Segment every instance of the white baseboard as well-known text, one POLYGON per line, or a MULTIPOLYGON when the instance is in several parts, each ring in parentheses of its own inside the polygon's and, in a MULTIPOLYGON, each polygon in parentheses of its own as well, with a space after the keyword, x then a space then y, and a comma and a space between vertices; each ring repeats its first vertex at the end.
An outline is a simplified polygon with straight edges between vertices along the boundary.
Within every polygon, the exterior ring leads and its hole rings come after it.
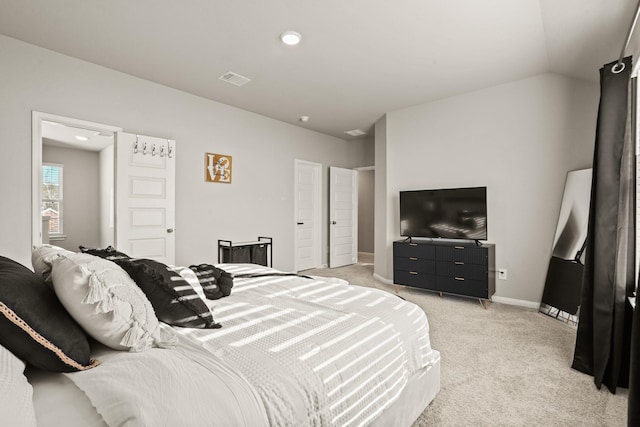
POLYGON ((376 273, 373 273, 373 277, 378 280, 388 285, 393 285, 393 281, 385 278, 376 273))
POLYGON ((535 309, 539 309, 541 303, 532 301, 516 299, 505 297, 497 296, 495 295, 490 299, 494 302, 510 305, 523 307, 535 309))

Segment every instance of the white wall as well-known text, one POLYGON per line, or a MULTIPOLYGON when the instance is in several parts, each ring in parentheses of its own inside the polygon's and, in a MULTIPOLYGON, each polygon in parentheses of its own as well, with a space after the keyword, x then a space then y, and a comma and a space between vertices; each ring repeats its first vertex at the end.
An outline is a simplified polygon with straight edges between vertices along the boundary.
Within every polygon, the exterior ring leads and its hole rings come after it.
MULTIPOLYGON (((175 139, 177 148, 176 165, 176 263, 181 264, 217 261, 217 239, 252 240, 261 235, 274 237, 274 265, 288 271, 294 268, 293 242, 294 238, 293 191, 294 158, 325 164, 323 196, 326 200, 327 166, 352 167, 367 166, 363 146, 325 135, 182 92, 18 41, 0 35, 1 78, 0 83, 0 138, 4 159, 12 159, 0 169, 0 197, 12 204, 0 226, 0 253, 30 266, 31 158, 31 114, 33 110, 122 127, 125 131, 175 139), (204 183, 204 152, 222 153, 233 156, 233 184, 204 183)), ((323 212, 323 232, 326 254, 326 208, 323 212)), ((240 97, 243 90, 251 90, 249 85, 238 89, 240 97)), ((212 85, 224 83, 212 78, 212 85)))
POLYGON ((376 171, 381 163, 387 168, 385 197, 388 218, 376 218, 376 229, 386 228, 388 234, 376 233, 375 273, 392 280, 392 241, 399 238, 398 195, 399 190, 483 186, 487 186, 488 200, 488 241, 496 243, 496 268, 508 269, 508 280, 496 280, 496 297, 539 303, 542 294, 567 171, 590 167, 592 162, 599 91, 596 84, 572 79, 553 74, 544 74, 538 76, 405 109, 386 113, 386 135, 379 135, 376 126, 376 171), (386 147, 386 161, 377 155, 386 147))
POLYGON ((392 243, 394 236, 398 233, 391 222, 392 218, 391 212, 393 212, 388 185, 388 150, 387 125, 387 115, 385 115, 375 122, 375 168, 376 172, 374 177, 375 187, 374 205, 375 209, 374 220, 376 232, 374 238, 374 274, 377 278, 391 282, 393 279, 393 268, 392 243))
POLYGON ((43 145, 42 156, 43 162, 63 164, 63 230, 64 240, 49 241, 50 243, 73 251, 78 251, 78 245, 93 247, 100 245, 100 210, 99 187, 99 153, 94 151, 43 145))
POLYGON ((100 151, 99 155, 100 173, 100 238, 99 247, 114 246, 115 238, 115 230, 114 226, 115 218, 115 196, 114 191, 115 183, 114 144, 112 144, 100 151))

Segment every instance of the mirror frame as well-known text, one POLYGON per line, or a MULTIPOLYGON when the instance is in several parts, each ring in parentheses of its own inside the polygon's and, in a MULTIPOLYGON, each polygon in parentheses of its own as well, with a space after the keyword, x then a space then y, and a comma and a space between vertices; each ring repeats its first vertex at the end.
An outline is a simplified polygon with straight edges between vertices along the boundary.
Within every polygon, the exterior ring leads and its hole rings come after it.
POLYGON ((42 244, 42 222, 40 210, 41 201, 42 163, 42 121, 49 121, 58 123, 69 126, 93 130, 100 132, 111 132, 115 134, 124 130, 119 127, 77 119, 46 113, 33 110, 32 115, 32 207, 32 246, 36 246, 42 244))

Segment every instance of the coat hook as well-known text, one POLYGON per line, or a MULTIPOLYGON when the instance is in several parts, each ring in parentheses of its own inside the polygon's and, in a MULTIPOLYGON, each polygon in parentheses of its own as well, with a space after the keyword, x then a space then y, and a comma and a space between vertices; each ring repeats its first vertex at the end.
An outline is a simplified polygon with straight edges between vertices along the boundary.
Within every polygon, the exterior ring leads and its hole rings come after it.
POLYGON ((168 145, 168 158, 172 158, 173 156, 173 150, 171 145, 168 145))
POLYGON ((136 135, 136 139, 133 146, 133 153, 136 154, 137 154, 138 150, 138 138, 136 135))
POLYGON ((152 156, 155 156, 156 154, 156 144, 153 144, 152 146, 152 150, 151 152, 152 156))
POLYGON ((166 146, 162 145, 160 147, 160 157, 164 157, 164 153, 165 147, 166 146))
POLYGON ((143 155, 146 155, 147 145, 146 141, 144 144, 143 142, 143 152, 142 150, 143 155))

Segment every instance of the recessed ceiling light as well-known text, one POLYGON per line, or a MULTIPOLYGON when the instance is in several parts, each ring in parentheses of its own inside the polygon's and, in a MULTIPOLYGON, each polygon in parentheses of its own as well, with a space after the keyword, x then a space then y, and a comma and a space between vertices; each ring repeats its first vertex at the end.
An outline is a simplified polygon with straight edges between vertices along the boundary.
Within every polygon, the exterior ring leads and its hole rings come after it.
POLYGON ((89 140, 89 138, 85 136, 81 136, 77 135, 79 136, 75 136, 76 139, 80 141, 85 141, 89 140))
POLYGON ((293 31, 286 31, 286 32, 281 33, 280 38, 282 42, 288 45, 296 45, 300 43, 301 39, 301 34, 297 32, 293 31))

